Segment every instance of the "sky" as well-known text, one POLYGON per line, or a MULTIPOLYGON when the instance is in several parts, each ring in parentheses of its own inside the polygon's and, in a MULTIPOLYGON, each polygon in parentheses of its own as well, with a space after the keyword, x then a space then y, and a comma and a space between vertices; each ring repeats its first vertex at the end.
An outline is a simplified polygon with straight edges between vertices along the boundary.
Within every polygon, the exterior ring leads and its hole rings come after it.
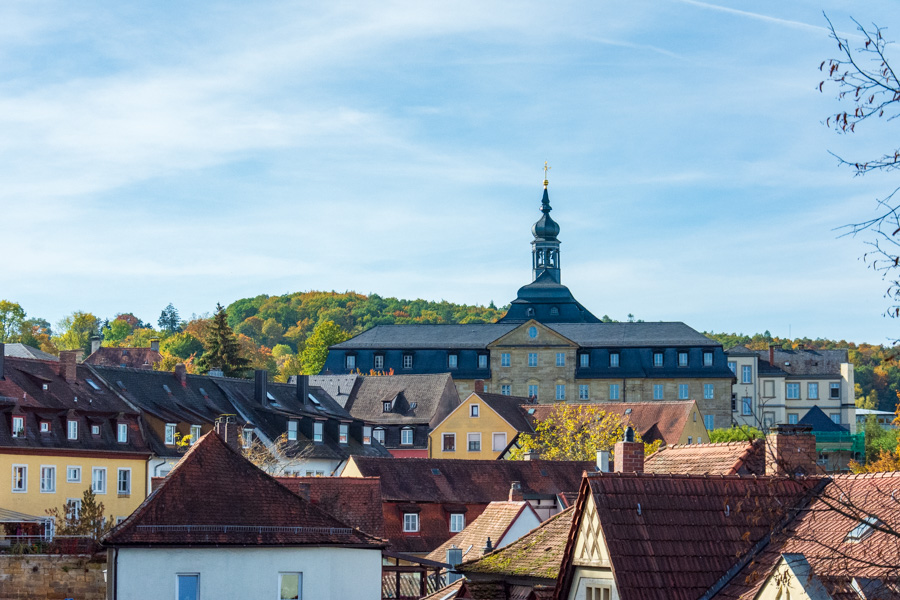
POLYGON ((19 302, 29 315, 54 322, 78 309, 107 319, 128 311, 153 324, 170 301, 185 318, 246 297, 312 290, 336 290, 473 304, 507 304, 531 278, 530 227, 539 216, 544 162, 548 160, 552 216, 560 225, 562 279, 581 303, 598 316, 684 322, 698 330, 888 343, 900 336, 900 322, 886 317, 885 282, 862 261, 867 238, 841 236, 841 227, 876 215, 876 200, 897 187, 896 174, 855 177, 828 152, 858 161, 894 150, 898 121, 869 121, 851 135, 837 135, 823 121, 841 108, 834 88, 819 92, 821 61, 838 55, 822 11, 853 41, 856 20, 887 27, 887 39, 900 39, 900 12, 884 0, 847 10, 848 2, 649 0, 558 2, 498 1, 260 2, 87 2, 14 1, 0 3, 0 208, 6 252, 0 263, 0 298, 19 302))

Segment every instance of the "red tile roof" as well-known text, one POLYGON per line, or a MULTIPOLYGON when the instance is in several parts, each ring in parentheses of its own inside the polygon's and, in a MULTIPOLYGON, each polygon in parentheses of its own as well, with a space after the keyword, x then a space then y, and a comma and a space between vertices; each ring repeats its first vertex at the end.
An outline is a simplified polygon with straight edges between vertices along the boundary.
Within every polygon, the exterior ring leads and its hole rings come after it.
MULTIPOLYGON (((622 415, 624 424, 631 424, 647 443, 660 439, 665 444, 676 444, 680 442, 682 434, 690 419, 691 412, 698 409, 694 401, 659 401, 655 402, 606 402, 590 403, 585 406, 597 407, 608 413, 622 415)), ((520 407, 532 420, 546 420, 555 408, 557 404, 525 404, 520 407)))
POLYGON ((735 565, 740 557, 747 555, 781 522, 789 518, 793 508, 800 506, 823 481, 817 479, 793 480, 785 478, 723 477, 610 473, 594 473, 586 477, 576 507, 575 521, 567 545, 556 598, 566 597, 572 583, 574 542, 589 496, 593 499, 610 558, 620 600, 641 600, 649 598, 665 598, 673 600, 693 600, 700 597, 735 565))
POLYGON ((135 512, 106 536, 102 542, 114 546, 217 545, 282 546, 317 545, 362 547, 385 547, 382 541, 352 528, 299 497, 245 459, 214 432, 209 432, 194 444, 157 490, 144 501, 135 512))
POLYGON ((133 348, 101 347, 85 359, 84 363, 98 366, 139 368, 150 369, 162 360, 161 354, 157 351, 150 348, 133 348))
POLYGON ((661 474, 670 473, 703 475, 701 474, 720 475, 752 474, 765 475, 765 444, 763 439, 756 439, 751 441, 685 445, 670 445, 645 458, 644 472, 661 474))
MULTIPOLYGON (((447 551, 452 545, 463 550, 463 561, 472 560, 482 556, 486 541, 489 537, 495 547, 518 517, 525 511, 534 512, 528 502, 523 501, 515 502, 491 502, 479 516, 462 530, 425 557, 436 562, 446 562, 447 551)), ((535 517, 539 522, 539 518, 535 513, 535 517)))
POLYGON ((341 521, 377 537, 382 537, 384 528, 380 482, 378 478, 334 477, 276 477, 277 481, 301 497, 308 500, 312 503, 341 521))

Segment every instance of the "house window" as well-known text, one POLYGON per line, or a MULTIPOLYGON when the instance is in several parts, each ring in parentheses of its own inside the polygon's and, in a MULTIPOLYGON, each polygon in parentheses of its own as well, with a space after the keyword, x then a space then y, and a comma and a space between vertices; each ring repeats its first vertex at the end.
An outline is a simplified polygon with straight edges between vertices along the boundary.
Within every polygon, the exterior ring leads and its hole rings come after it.
POLYGON ((808 385, 808 399, 818 399, 818 383, 812 383, 811 381, 808 385))
POLYGON ((199 425, 192 425, 190 429, 190 444, 192 445, 199 440, 202 434, 202 427, 199 425))
POLYGON ((529 384, 528 387, 528 397, 536 399, 538 395, 538 385, 536 384, 529 384))
POLYGON ((714 399, 714 384, 704 384, 704 399, 714 399))
POLYGON ((703 354, 703 366, 707 367, 712 366, 713 366, 713 353, 711 352, 704 351, 703 354))
POLYGON ((830 383, 830 399, 840 399, 841 395, 841 383, 830 383))
POLYGON ((78 436, 78 422, 74 420, 67 420, 67 438, 70 440, 77 440, 78 436))
POLYGON ((833 423, 840 425, 841 423, 841 417, 840 413, 831 413, 830 416, 833 423))
POLYGON ((404 513, 403 518, 403 531, 408 533, 419 532, 419 515, 416 513, 404 513))
POLYGON ((704 415, 704 424, 707 430, 713 430, 714 428, 714 415, 704 415))
POLYGON ((688 440, 687 444, 689 445, 693 443, 693 438, 692 436, 688 436, 688 440))
POLYGON ((56 470, 55 466, 41 466, 40 489, 41 493, 51 493, 55 492, 56 470))
POLYGON ((559 308, 557 307, 551 307, 550 311, 550 315, 553 316, 558 316, 559 314, 559 308))
POLYGON ((412 369, 413 365, 413 354, 403 354, 402 365, 404 369, 412 369))
POLYGON ((391 412, 392 405, 392 401, 387 401, 383 402, 383 412, 391 412))
POLYGON ((442 436, 442 450, 445 452, 455 452, 455 440, 456 436, 455 433, 443 433, 442 436))
POLYGON ((735 394, 732 394, 731 401, 731 409, 733 412, 737 410, 737 403, 735 394))
POLYGON ((732 373, 736 375, 736 370, 737 368, 736 361, 728 361, 727 366, 728 364, 728 368, 732 371, 732 373))
POLYGON ((678 367, 688 367, 688 352, 678 352, 678 367))
POLYGON ((507 445, 507 434, 504 432, 492 433, 492 451, 497 452, 503 451, 507 445))
POLYGON ((620 356, 618 352, 614 352, 609 354, 609 366, 612 368, 616 368, 620 366, 620 356))
POLYGON ((401 429, 401 445, 413 445, 413 428, 405 428, 401 429))
POLYGON ((566 386, 563 384, 556 384, 556 400, 565 400, 566 392, 566 386))
POLYGON ((794 425, 798 424, 799 420, 798 415, 797 413, 788 413, 787 418, 788 416, 788 424, 794 425))
POLYGON ((663 365, 663 353, 659 352, 654 352, 653 355, 653 366, 656 367, 662 367, 663 365))
POLYGON ((585 600, 611 600, 611 588, 604 586, 587 586, 585 589, 585 600))
POLYGON ((374 370, 382 370, 384 367, 384 355, 376 354, 374 357, 374 370))
POLYGON ((12 492, 27 492, 27 465, 12 465, 12 492))
POLYGON ((536 326, 532 326, 528 329, 528 333, 529 337, 533 339, 537 337, 538 333, 536 326))
POLYGON ((91 429, 92 436, 99 436, 100 434, 100 426, 98 425, 93 425, 92 424, 91 429))
POLYGON ((663 400, 663 384, 653 384, 653 400, 663 400))
POLYGON ((200 574, 177 574, 177 587, 176 596, 177 600, 200 600, 200 574))
POLYGON ((347 444, 349 435, 349 424, 341 423, 339 426, 339 444, 347 444))
POLYGON ((253 431, 250 427, 245 427, 241 430, 242 442, 242 448, 250 448, 252 444, 253 440, 253 431))
POLYGON ((752 397, 742 397, 742 415, 747 416, 752 414, 752 397))
POLYGON ((168 423, 165 427, 165 445, 174 445, 175 443, 176 424, 172 423, 168 423))
POLYGON ((117 423, 117 441, 120 443, 127 443, 128 439, 128 425, 124 423, 117 423))
POLYGON ((620 393, 619 384, 610 384, 609 389, 609 400, 618 400, 620 397, 620 393))
POLYGON ((742 372, 742 376, 741 383, 748 384, 752 383, 752 365, 744 365, 741 368, 742 372))
POLYGON ((478 368, 480 369, 484 369, 488 368, 488 355, 486 354, 479 354, 478 357, 478 368))
POLYGON ((322 442, 323 440, 324 423, 318 421, 313 424, 313 442, 322 442))
POLYGON ((508 353, 501 353, 501 367, 509 367, 511 364, 510 354, 508 353))
POLYGON ((462 531, 465 527, 465 513, 450 513, 450 519, 449 528, 451 533, 457 533, 462 531))
POLYGON ((458 367, 458 355, 456 354, 449 354, 448 357, 448 368, 453 369, 459 368, 458 367))
POLYGON ((106 494, 106 476, 107 472, 106 468, 96 467, 92 469, 92 489, 95 494, 106 494))
POLYGON ((19 438, 25 438, 25 433, 24 416, 12 416, 12 437, 19 438))
POLYGON ((537 367, 538 365, 538 357, 537 353, 528 353, 528 366, 531 367, 537 367))
POLYGON ((376 441, 381 444, 384 444, 385 438, 385 430, 382 428, 377 428, 373 430, 373 436, 376 441))
POLYGON ((117 489, 118 495, 130 495, 131 489, 131 468, 118 468, 117 485, 117 489))
POLYGON ((579 384, 579 400, 589 400, 589 384, 579 384))
POLYGON ((800 383, 786 383, 786 399, 800 399, 800 383))
POLYGON ((40 432, 43 433, 49 433, 50 431, 50 422, 46 421, 41 421, 40 424, 40 432))
POLYGON ((481 433, 467 433, 468 451, 470 452, 481 452, 481 433))
POLYGON ((565 360, 566 356, 565 353, 556 353, 556 366, 559 367, 564 367, 565 365, 565 360))
POLYGON ((507 384, 502 384, 501 387, 501 394, 503 395, 507 395, 507 396, 511 395, 511 385, 507 384))
POLYGON ((279 574, 279 600, 301 600, 301 591, 302 573, 296 572, 284 572, 279 574))
POLYGON ((354 355, 346 355, 345 359, 346 361, 346 368, 350 370, 355 369, 356 367, 356 356, 354 355))
POLYGON ((66 509, 67 515, 73 519, 79 519, 82 503, 82 499, 70 498, 66 500, 66 509))
POLYGON ((72 483, 81 483, 81 466, 68 466, 66 472, 67 482, 72 483))
POLYGON ((471 404, 470 407, 470 417, 479 417, 479 405, 477 404, 471 404))
POLYGON ((678 399, 684 400, 689 398, 689 384, 679 384, 678 389, 678 399))
POLYGON ((371 445, 372 435, 372 426, 363 426, 363 445, 371 445))

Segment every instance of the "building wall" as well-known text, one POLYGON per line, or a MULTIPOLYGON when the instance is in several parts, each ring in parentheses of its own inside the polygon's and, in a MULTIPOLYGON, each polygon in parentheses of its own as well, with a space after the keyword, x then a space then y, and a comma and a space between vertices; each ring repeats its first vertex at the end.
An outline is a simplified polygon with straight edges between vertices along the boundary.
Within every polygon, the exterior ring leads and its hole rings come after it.
POLYGON ((500 540, 494 540, 495 548, 499 548, 507 545, 519 539, 541 524, 541 521, 534 511, 526 506, 516 519, 509 527, 500 540))
POLYGON ((77 555, 0 555, 0 598, 12 600, 41 600, 57 598, 76 598, 80 600, 104 600, 106 596, 106 582, 104 578, 106 563, 104 556, 96 557, 77 555))
POLYGON ((440 424, 430 434, 429 458, 479 459, 496 459, 518 432, 512 427, 476 394, 472 394, 465 400, 440 424), (456 434, 456 450, 452 452, 444 452, 443 447, 443 434, 456 434), (478 433, 481 437, 481 451, 469 451, 468 446, 468 433, 478 433), (506 443, 503 448, 495 451, 492 447, 493 433, 506 433, 506 443), (472 405, 478 407, 478 417, 470 417, 472 405))
POLYGON ((48 509, 63 507, 68 499, 81 499, 85 490, 92 485, 92 468, 106 468, 106 493, 96 493, 98 501, 104 503, 105 515, 109 518, 128 517, 148 495, 147 461, 145 457, 135 458, 101 458, 84 452, 63 456, 56 455, 12 454, 0 452, 0 481, 4 482, 0 487, 0 507, 35 516, 44 516, 48 509), (41 492, 40 479, 42 465, 56 467, 55 492, 41 492), (13 465, 25 465, 27 469, 26 492, 12 492, 13 465), (117 491, 117 477, 119 468, 131 469, 131 494, 119 495, 117 491), (69 466, 81 467, 81 482, 67 482, 67 470, 69 466))
POLYGON ((490 392, 500 393, 503 385, 511 385, 511 395, 529 397, 529 385, 538 385, 538 401, 544 403, 556 401, 556 385, 565 385, 565 401, 578 402, 578 390, 575 384, 575 371, 578 346, 574 343, 539 323, 530 322, 522 325, 489 345, 491 371, 490 392), (502 366, 502 356, 505 352, 510 355, 510 366, 506 367, 502 366), (529 366, 529 356, 532 352, 537 354, 537 366, 529 366), (565 357, 563 366, 557 366, 557 353, 562 353, 565 357), (537 336, 533 338, 528 333, 532 326, 537 329, 537 336))
POLYGON ((116 600, 171 600, 176 594, 176 573, 199 573, 201 598, 235 598, 268 600, 279 597, 279 572, 302 572, 301 597, 319 600, 343 600, 347 598, 358 598, 362 600, 381 600, 381 552, 377 549, 363 549, 316 547, 295 548, 123 548, 115 551, 115 570, 116 600))

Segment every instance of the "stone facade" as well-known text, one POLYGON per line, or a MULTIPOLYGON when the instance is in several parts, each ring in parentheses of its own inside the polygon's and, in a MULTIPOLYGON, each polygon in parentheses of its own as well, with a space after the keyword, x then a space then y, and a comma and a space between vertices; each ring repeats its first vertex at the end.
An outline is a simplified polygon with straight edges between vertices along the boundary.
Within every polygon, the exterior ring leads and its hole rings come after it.
POLYGON ((104 600, 106 596, 106 583, 104 573, 106 566, 105 556, 92 557, 87 555, 0 555, 0 598, 14 600, 63 600, 67 598, 76 598, 80 600, 104 600))

